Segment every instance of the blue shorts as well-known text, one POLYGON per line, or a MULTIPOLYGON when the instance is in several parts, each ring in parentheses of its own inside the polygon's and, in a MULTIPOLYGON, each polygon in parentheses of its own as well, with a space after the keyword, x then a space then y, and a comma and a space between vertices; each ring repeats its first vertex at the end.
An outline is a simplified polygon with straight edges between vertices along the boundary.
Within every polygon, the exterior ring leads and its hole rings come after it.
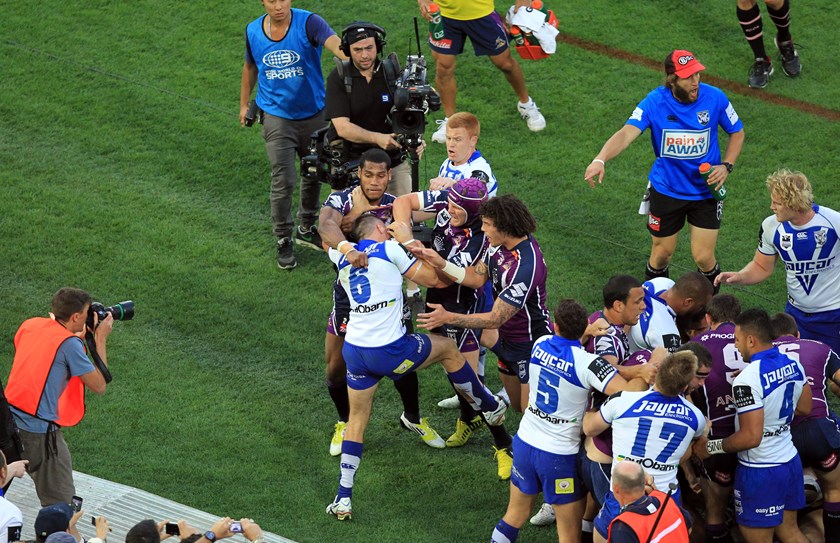
POLYGON ((444 36, 442 40, 435 40, 430 36, 429 45, 432 50, 440 54, 449 55, 460 55, 463 51, 467 36, 472 43, 476 56, 494 56, 502 53, 509 47, 507 32, 498 13, 494 11, 481 18, 466 21, 442 17, 444 36))
POLYGON ((432 348, 431 341, 427 336, 420 334, 411 334, 404 336, 390 344, 380 347, 359 347, 345 342, 342 351, 347 370, 346 377, 348 386, 355 390, 365 390, 377 384, 382 377, 388 377, 396 381, 405 375, 416 371, 419 367, 428 357, 432 348))
POLYGON ((577 470, 577 454, 563 455, 543 451, 528 444, 515 435, 513 441, 513 467, 511 473, 511 482, 522 492, 529 495, 535 495, 542 491, 545 503, 561 505, 578 501, 585 495, 577 470))
POLYGON ((501 338, 491 349, 496 355, 498 359, 498 368, 499 372, 505 375, 518 376, 520 383, 525 384, 529 383, 529 367, 533 346, 533 342, 511 342, 501 338))
POLYGON ((804 482, 801 462, 797 454, 794 458, 782 465, 770 467, 751 467, 739 464, 736 471, 734 495, 733 497, 736 515, 736 522, 741 525, 753 528, 771 528, 782 524, 784 510, 798 510, 805 507, 804 482))
MULTIPOLYGON (((621 507, 611 490, 607 494, 603 505, 594 521, 594 527, 603 538, 608 540, 609 527, 611 523, 621 512, 621 507)), ((671 494, 671 499, 678 505, 682 507, 680 490, 679 488, 671 494)))
POLYGON ((817 313, 806 313, 794 307, 791 303, 787 303, 785 311, 795 319, 801 338, 820 341, 830 346, 836 353, 840 354, 840 309, 817 313))
POLYGON ((825 472, 833 471, 838 465, 838 452, 840 452, 840 432, 834 419, 807 419, 791 428, 793 443, 799 453, 801 461, 804 467, 810 467, 825 472))
POLYGON ((580 463, 581 467, 581 476, 586 487, 599 507, 603 506, 606 495, 610 492, 611 463, 602 463, 596 462, 588 458, 584 449, 582 446, 580 463))

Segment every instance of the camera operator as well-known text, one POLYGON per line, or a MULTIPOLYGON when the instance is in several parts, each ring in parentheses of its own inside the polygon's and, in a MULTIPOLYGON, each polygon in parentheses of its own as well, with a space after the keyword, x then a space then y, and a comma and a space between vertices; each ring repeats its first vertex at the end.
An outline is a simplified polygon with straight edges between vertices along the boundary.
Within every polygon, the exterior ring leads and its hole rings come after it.
MULTIPOLYGON (((65 287, 56 292, 51 301, 51 318, 36 317, 24 321, 14 337, 15 354, 5 393, 18 427, 23 448, 23 458, 29 461, 28 469, 42 506, 58 503, 68 504, 75 493, 70 453, 59 428, 66 426, 73 426, 81 421, 85 413, 85 388, 102 395, 106 389, 106 380, 102 373, 87 356, 82 338, 86 330, 92 296, 77 288, 65 287)), ((97 354, 107 368, 106 341, 112 330, 114 318, 111 312, 100 322, 95 311, 93 317, 93 335, 97 354)))
POLYGON ((344 62, 329 74, 326 84, 325 117, 333 123, 327 136, 330 141, 340 138, 345 142, 345 160, 358 159, 366 149, 378 147, 386 151, 391 159, 393 174, 387 192, 396 196, 411 193, 411 172, 406 156, 406 150, 396 137, 389 116, 394 103, 395 81, 399 75, 397 63, 388 58, 381 58, 386 42, 386 33, 380 26, 365 22, 354 22, 342 30, 340 50, 351 59, 344 62))

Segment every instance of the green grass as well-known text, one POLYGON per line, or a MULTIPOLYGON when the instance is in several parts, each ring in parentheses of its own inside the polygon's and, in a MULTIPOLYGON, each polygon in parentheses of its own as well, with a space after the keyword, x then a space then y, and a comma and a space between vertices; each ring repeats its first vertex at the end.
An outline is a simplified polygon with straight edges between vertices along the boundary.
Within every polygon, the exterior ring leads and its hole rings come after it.
MULTIPOLYGON (((338 465, 325 451, 335 415, 323 382, 323 329, 330 306, 331 268, 325 256, 301 248, 297 270, 281 273, 275 265, 268 209, 268 166, 258 129, 241 130, 236 120, 245 24, 261 13, 259 2, 176 3, 148 0, 123 4, 95 0, 44 5, 14 1, 5 3, 0 28, 3 76, 0 80, 0 293, 0 357, 5 378, 13 356, 12 338, 22 319, 47 312, 50 295, 62 285, 79 285, 107 304, 130 298, 137 302, 137 319, 116 325, 108 350, 115 379, 104 397, 89 397, 85 422, 66 431, 77 469, 146 490, 219 514, 254 517, 266 528, 298 541, 486 541, 507 503, 507 486, 496 479, 489 434, 480 432, 463 450, 432 451, 398 427, 399 399, 389 383, 379 392, 356 488, 356 519, 339 525, 322 511, 335 492, 338 465)), ((514 192, 529 204, 539 221, 538 236, 549 264, 549 302, 572 295, 594 311, 604 279, 615 272, 641 274, 650 242, 636 207, 653 156, 646 135, 608 166, 605 185, 591 191, 581 178, 588 162, 662 76, 658 72, 560 43, 556 56, 542 62, 522 62, 530 90, 549 122, 544 133, 529 134, 515 111, 514 98, 499 72, 469 52, 458 59, 459 108, 477 113, 484 126, 479 146, 492 163, 503 193, 514 192)), ((812 179, 819 202, 840 209, 840 190, 836 182, 838 123, 760 100, 760 93, 729 95, 746 126, 747 142, 733 177, 718 253, 724 268, 737 269, 752 257, 759 223, 769 212, 763 179, 778 166, 804 170, 812 179)), ((743 83, 751 60, 730 1, 629 3, 594 0, 584 3, 554 3, 563 32, 659 60, 672 48, 692 49, 714 75, 743 83)), ((794 5, 793 35, 802 46, 803 76, 791 81, 778 72, 766 91, 836 109, 840 99, 834 59, 823 38, 835 31, 828 1, 794 5)), ((296 6, 320 12, 337 30, 357 17, 375 21, 389 30, 389 48, 405 56, 416 3, 300 2, 296 6)), ((452 430, 454 414, 434 405, 451 391, 439 369, 422 374, 422 408, 442 434, 452 430)), ((745 303, 780 311, 785 301, 783 276, 780 271, 767 283, 738 291, 745 303)), ((432 144, 420 168, 423 179, 433 177, 445 153, 432 144)), ((525 528, 522 541, 555 541, 554 530, 525 528)), ((674 260, 675 272, 692 268, 687 245, 682 243, 674 260)))

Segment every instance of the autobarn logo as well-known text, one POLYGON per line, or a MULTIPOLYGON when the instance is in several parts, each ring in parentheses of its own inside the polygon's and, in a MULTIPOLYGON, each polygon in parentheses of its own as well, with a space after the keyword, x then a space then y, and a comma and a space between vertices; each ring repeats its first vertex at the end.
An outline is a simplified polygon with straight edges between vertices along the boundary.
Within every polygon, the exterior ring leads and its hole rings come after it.
POLYGON ((268 52, 263 58, 263 62, 268 66, 278 69, 286 68, 295 64, 300 61, 300 56, 297 52, 290 50, 276 50, 268 52))
POLYGON ((676 464, 666 464, 650 458, 636 458, 629 456, 617 455, 616 457, 619 461, 626 460, 634 462, 639 464, 645 468, 660 471, 673 471, 677 469, 678 465, 676 464))
POLYGON ((389 301, 384 301, 373 304, 360 304, 353 308, 351 312, 364 314, 367 313, 371 313, 387 307, 394 304, 396 300, 391 300, 389 301))

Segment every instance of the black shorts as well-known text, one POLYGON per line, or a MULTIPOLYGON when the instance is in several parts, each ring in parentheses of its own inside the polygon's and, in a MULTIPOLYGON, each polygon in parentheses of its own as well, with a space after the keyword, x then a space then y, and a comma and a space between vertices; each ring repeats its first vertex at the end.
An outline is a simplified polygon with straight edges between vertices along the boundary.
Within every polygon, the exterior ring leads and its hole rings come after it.
POLYGON ((697 476, 711 481, 723 487, 729 487, 733 485, 735 477, 735 473, 738 462, 736 453, 724 453, 710 456, 704 460, 694 462, 697 476))
POLYGON ((840 432, 833 419, 808 419, 792 427, 791 432, 794 445, 799 453, 803 467, 810 467, 823 472, 830 472, 837 467, 840 460, 837 453, 840 449, 840 432))
POLYGON ((650 211, 648 217, 648 229, 653 237, 669 237, 679 232, 683 227, 687 218, 690 225, 700 228, 718 230, 721 226, 723 203, 711 198, 700 200, 682 200, 659 193, 651 186, 649 190, 650 211))
POLYGON ((491 350, 495 353, 498 359, 498 371, 504 375, 517 376, 521 384, 528 384, 529 374, 528 370, 533 346, 533 342, 510 342, 501 338, 491 350))

